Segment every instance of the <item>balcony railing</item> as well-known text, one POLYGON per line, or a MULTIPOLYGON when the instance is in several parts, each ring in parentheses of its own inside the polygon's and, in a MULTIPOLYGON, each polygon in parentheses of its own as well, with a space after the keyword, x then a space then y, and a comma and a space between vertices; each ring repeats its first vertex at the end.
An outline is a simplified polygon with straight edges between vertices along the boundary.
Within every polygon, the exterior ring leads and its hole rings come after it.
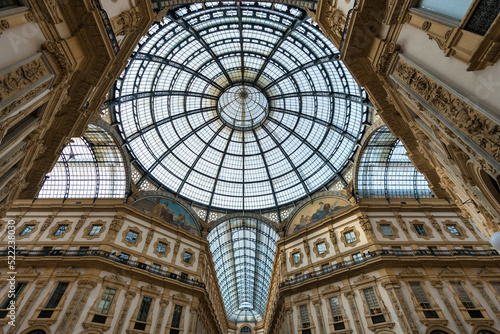
POLYGON ((99 0, 90 0, 91 3, 94 8, 98 11, 105 29, 112 48, 115 55, 117 55, 120 50, 119 44, 117 40, 110 21, 106 11, 103 9, 99 0))
MULTIPOLYGON (((165 270, 161 270, 156 267, 153 267, 147 264, 133 260, 127 260, 107 251, 99 250, 49 250, 51 251, 43 250, 17 250, 15 253, 16 257, 84 257, 99 257, 111 260, 118 263, 131 267, 143 270, 155 275, 176 280, 190 285, 202 288, 206 291, 205 284, 197 280, 184 278, 177 274, 165 270)), ((0 257, 6 257, 9 255, 7 250, 2 250, 0 253, 0 257)))
POLYGON ((406 250, 379 250, 372 252, 366 252, 360 260, 350 260, 338 263, 325 268, 301 275, 300 278, 286 280, 279 284, 279 288, 282 288, 303 282, 315 278, 320 277, 345 268, 355 266, 375 258, 391 256, 389 257, 419 257, 423 256, 448 257, 464 257, 486 257, 495 256, 500 257, 500 253, 496 250, 460 250, 455 250, 406 250))

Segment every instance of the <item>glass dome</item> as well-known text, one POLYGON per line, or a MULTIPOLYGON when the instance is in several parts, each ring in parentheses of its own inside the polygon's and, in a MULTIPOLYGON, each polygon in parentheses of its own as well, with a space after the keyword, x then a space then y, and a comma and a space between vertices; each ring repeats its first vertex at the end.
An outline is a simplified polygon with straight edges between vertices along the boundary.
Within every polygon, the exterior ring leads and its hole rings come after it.
POLYGON ((182 197, 207 207, 228 210, 259 210, 281 206, 302 199, 337 178, 346 167, 364 130, 363 123, 367 117, 366 96, 343 65, 334 46, 312 22, 304 10, 279 4, 263 3, 208 2, 172 9, 162 22, 156 22, 140 42, 117 83, 113 102, 123 138, 136 163, 143 169, 144 175, 139 184, 150 178, 182 197))

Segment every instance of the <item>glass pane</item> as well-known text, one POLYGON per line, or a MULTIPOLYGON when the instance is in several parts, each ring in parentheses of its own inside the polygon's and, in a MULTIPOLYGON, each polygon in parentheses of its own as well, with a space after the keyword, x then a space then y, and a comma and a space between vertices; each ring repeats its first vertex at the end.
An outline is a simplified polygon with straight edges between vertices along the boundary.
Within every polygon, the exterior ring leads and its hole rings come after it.
POLYGON ((182 315, 183 307, 184 306, 179 305, 175 305, 174 310, 174 314, 173 312, 171 327, 178 328, 180 327, 181 315, 182 315))
POLYGON ((104 291, 100 301, 96 310, 96 313, 104 314, 108 314, 110 308, 113 300, 116 293, 116 289, 110 288, 107 287, 104 291))

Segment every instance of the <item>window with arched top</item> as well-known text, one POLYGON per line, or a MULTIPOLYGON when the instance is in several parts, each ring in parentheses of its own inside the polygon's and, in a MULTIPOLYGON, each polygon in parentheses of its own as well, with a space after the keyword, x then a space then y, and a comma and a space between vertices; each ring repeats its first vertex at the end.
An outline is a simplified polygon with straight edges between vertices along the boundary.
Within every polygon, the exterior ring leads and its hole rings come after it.
POLYGON ((36 329, 36 330, 31 331, 27 334, 46 334, 46 332, 45 331, 40 329, 36 329))
POLYGON ((252 333, 252 331, 250 327, 246 326, 245 326, 241 328, 240 333, 252 333))
POLYGON ((483 329, 484 330, 480 330, 475 334, 496 334, 491 331, 483 329))

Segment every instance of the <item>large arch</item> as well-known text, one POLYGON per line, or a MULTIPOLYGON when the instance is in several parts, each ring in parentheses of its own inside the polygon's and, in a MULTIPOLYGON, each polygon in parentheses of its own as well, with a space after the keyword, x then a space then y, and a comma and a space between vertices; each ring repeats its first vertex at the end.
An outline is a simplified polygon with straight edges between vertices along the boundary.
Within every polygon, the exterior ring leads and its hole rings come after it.
POLYGON ((59 158, 52 170, 47 175, 37 198, 60 198, 64 201, 70 198, 119 198, 125 199, 128 175, 125 161, 121 150, 116 144, 112 136, 101 126, 91 123, 83 136, 72 139, 62 150, 59 158))

